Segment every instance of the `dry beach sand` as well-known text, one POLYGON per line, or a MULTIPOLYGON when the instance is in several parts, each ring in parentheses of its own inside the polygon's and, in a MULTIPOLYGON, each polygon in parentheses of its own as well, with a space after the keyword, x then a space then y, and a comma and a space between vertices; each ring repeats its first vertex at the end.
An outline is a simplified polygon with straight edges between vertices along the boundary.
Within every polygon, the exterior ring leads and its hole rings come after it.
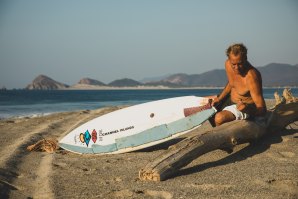
MULTIPOLYGON (((69 129, 78 124, 100 115, 119 109, 119 107, 111 107, 96 110, 59 113, 41 117, 0 120, 0 198, 160 198, 164 199, 177 198, 292 198, 298 198, 298 126, 294 124, 289 125, 286 130, 269 135, 253 143, 237 145, 232 155, 220 150, 213 151, 198 158, 171 178, 162 182, 147 182, 138 180, 138 171, 150 161, 165 151, 176 140, 140 151, 123 154, 97 156, 99 155, 80 155, 59 150, 55 153, 37 152, 27 152, 26 147, 44 138, 62 138, 69 129)), ((211 128, 207 121, 201 128, 190 133, 191 134, 199 133, 206 129, 211 128)))

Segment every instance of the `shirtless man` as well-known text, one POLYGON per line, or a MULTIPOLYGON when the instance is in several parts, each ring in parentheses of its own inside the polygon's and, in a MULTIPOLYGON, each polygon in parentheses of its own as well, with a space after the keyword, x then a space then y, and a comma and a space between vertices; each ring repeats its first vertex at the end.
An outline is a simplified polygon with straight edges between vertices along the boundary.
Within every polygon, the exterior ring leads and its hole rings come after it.
POLYGON ((232 105, 226 107, 215 115, 215 125, 218 126, 224 123, 229 122, 235 120, 242 120, 247 118, 252 117, 264 116, 266 112, 266 107, 262 91, 262 80, 260 72, 250 64, 247 60, 247 48, 242 44, 234 44, 229 47, 226 51, 228 58, 225 63, 225 67, 227 75, 228 81, 227 85, 223 90, 221 94, 213 100, 212 105, 216 107, 218 105, 224 101, 229 94, 232 105))

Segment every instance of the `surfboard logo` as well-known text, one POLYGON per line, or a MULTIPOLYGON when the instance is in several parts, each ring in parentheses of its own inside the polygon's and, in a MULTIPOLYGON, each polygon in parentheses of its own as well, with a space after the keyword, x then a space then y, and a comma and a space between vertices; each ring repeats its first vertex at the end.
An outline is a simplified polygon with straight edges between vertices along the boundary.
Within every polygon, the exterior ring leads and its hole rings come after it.
POLYGON ((81 133, 80 136, 80 140, 82 143, 86 143, 87 146, 87 148, 91 139, 91 136, 88 130, 84 133, 81 133))
POLYGON ((92 131, 92 140, 94 144, 97 140, 97 133, 95 129, 92 131))

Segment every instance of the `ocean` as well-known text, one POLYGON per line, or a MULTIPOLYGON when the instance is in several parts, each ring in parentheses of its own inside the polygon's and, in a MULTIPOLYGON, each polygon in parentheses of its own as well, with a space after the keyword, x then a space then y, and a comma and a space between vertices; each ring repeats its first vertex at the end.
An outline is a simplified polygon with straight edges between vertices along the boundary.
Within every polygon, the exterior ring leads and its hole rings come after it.
MULTIPOLYGON (((0 91, 0 119, 15 117, 30 117, 46 115, 53 113, 59 112, 81 110, 91 110, 109 106, 128 105, 134 105, 151 101, 174 97, 195 95, 196 96, 204 96, 215 95, 221 92, 221 89, 164 89, 162 90, 51 90, 47 91, 31 90, 14 90, 0 91)), ((264 99, 274 99, 274 92, 278 91, 281 95, 283 88, 266 89, 263 89, 264 99)), ((298 88, 292 88, 291 90, 294 96, 298 96, 298 88)))

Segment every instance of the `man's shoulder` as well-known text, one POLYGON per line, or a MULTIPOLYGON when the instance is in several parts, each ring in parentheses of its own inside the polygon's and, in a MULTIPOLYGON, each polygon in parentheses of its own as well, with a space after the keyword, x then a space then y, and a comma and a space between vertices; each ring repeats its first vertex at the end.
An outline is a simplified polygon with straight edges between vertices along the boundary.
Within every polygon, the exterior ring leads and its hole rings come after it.
POLYGON ((256 68, 251 65, 250 66, 250 67, 247 73, 247 77, 250 78, 257 79, 261 79, 261 74, 256 68))
POLYGON ((228 59, 225 61, 225 67, 226 71, 230 71, 230 63, 228 59))
POLYGON ((229 59, 226 59, 225 64, 226 66, 229 62, 229 59))

